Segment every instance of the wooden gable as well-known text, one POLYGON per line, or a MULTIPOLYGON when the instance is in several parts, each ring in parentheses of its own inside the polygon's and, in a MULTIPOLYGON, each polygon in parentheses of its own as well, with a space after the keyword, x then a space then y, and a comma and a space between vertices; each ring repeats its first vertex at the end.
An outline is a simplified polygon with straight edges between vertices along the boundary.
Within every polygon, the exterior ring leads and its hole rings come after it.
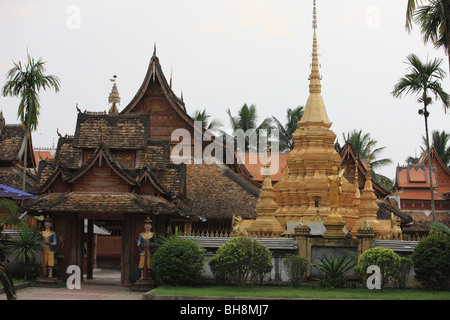
MULTIPOLYGON (((177 129, 185 129, 191 134, 191 143, 193 149, 195 134, 205 137, 207 141, 202 141, 202 150, 214 142, 209 141, 216 141, 202 128, 195 126, 194 120, 188 115, 183 99, 176 96, 173 92, 164 75, 158 58, 155 50, 149 64, 145 78, 140 88, 129 104, 120 112, 121 115, 128 114, 150 114, 150 121, 149 140, 163 140, 170 141, 171 148, 180 141, 171 141, 172 132, 177 129)), ((219 148, 223 148, 223 163, 227 163, 235 172, 241 174, 246 181, 254 186, 260 187, 260 183, 252 179, 252 176, 246 167, 238 162, 233 149, 224 143, 220 143, 219 148), (234 160, 232 164, 227 162, 230 157, 234 160)), ((195 155, 192 148, 191 155, 195 155)))
POLYGON ((67 179, 68 183, 73 184, 73 191, 90 192, 131 192, 131 186, 136 186, 138 183, 125 172, 121 168, 113 156, 105 145, 101 143, 93 154, 80 170, 67 179))

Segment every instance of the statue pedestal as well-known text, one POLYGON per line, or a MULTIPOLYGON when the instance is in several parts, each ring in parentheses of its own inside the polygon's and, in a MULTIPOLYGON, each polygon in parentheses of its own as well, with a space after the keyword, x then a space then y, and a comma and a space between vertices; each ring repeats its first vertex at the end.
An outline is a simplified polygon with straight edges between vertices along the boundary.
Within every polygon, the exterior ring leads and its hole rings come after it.
POLYGON ((57 278, 46 278, 40 277, 35 280, 35 285, 39 287, 43 287, 54 288, 59 287, 59 283, 57 278))
POLYGON ((328 217, 326 222, 323 223, 326 229, 322 236, 325 238, 345 238, 346 234, 343 230, 343 229, 346 224, 342 219, 342 217, 337 213, 331 213, 328 217))
POLYGON ((143 279, 141 280, 137 280, 133 289, 132 290, 132 291, 145 292, 152 290, 154 287, 155 289, 155 282, 151 279, 143 279))

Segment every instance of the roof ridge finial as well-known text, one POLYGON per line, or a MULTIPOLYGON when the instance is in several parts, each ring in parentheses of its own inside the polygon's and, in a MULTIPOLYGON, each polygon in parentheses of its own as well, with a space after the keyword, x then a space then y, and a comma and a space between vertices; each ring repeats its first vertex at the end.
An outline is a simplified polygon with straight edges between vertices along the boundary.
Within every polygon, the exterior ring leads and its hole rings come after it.
POLYGON ((170 81, 170 89, 172 89, 172 79, 173 69, 173 65, 171 66, 170 81))
POLYGON ((156 56, 156 40, 154 43, 154 47, 153 56, 156 56))
POLYGON ((117 104, 120 104, 120 96, 117 88, 116 81, 117 75, 114 75, 112 79, 109 80, 114 83, 110 94, 108 98, 108 102, 112 104, 109 110, 109 114, 118 114, 117 104))

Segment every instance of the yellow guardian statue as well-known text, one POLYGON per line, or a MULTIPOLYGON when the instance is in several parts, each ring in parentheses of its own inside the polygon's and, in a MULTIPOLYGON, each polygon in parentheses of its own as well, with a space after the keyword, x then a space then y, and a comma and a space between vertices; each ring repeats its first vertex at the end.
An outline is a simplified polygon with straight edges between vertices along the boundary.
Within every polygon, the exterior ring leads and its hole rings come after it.
POLYGON ((44 229, 41 233, 41 248, 42 246, 41 262, 43 277, 53 278, 54 258, 54 254, 57 243, 57 238, 55 232, 51 230, 53 220, 47 216, 44 220, 44 229))
POLYGON ((151 269, 152 256, 152 252, 150 252, 150 248, 154 247, 156 242, 154 233, 151 231, 152 227, 152 221, 148 216, 144 221, 144 232, 140 233, 137 244, 140 250, 139 254, 140 256, 139 263, 139 267, 141 274, 140 280, 148 279, 148 270, 151 269))

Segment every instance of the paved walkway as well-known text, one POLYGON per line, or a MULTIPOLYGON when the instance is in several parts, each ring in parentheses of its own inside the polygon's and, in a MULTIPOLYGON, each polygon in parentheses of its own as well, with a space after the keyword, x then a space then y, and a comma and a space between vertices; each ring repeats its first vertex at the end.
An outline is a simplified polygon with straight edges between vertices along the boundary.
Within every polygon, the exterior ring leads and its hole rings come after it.
MULTIPOLYGON (((82 289, 54 288, 32 287, 16 290, 17 300, 142 300, 143 292, 133 292, 128 288, 123 286, 87 284, 82 283, 81 288, 82 289)), ((0 300, 6 300, 6 294, 0 294, 0 300)))
MULTIPOLYGON (((120 284, 120 272, 113 272, 109 270, 103 270, 102 272, 94 273, 94 280, 84 280, 81 284, 81 289, 69 289, 66 287, 59 288, 31 287, 16 290, 17 300, 142 300, 144 292, 138 292, 129 290, 131 289, 120 284)), ((0 292, 0 300, 6 300, 6 294, 0 292)))

